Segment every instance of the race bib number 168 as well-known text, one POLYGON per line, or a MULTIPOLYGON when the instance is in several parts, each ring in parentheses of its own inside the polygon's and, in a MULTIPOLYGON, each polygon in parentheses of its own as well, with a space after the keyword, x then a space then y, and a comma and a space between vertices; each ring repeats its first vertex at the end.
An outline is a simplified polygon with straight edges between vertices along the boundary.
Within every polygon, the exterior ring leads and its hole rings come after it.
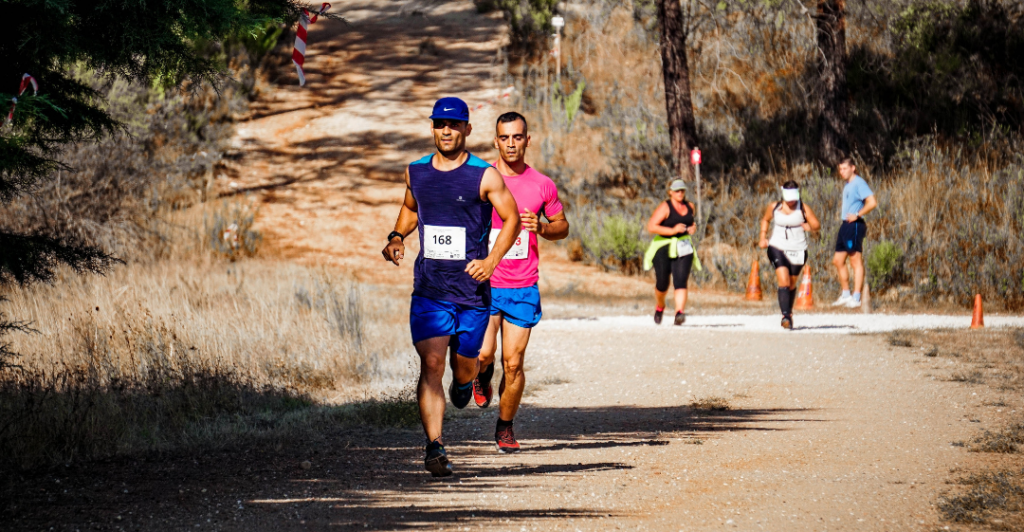
POLYGON ((455 227, 424 225, 424 258, 439 260, 465 260, 465 251, 466 231, 464 227, 455 227))

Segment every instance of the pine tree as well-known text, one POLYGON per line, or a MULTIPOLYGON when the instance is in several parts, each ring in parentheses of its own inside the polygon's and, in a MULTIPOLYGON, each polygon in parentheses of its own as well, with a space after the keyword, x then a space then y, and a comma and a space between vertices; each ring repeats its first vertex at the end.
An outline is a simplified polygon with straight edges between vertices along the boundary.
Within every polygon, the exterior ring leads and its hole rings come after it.
POLYGON ((667 117, 676 175, 688 179, 692 178, 693 171, 689 161, 689 150, 697 144, 697 133, 692 101, 689 66, 686 53, 687 41, 690 30, 686 22, 693 18, 692 13, 684 14, 683 8, 678 0, 656 0, 660 38, 660 46, 665 93, 667 117))
POLYGON ((849 152, 849 97, 847 79, 846 18, 846 0, 817 0, 817 11, 815 16, 818 53, 816 53, 820 87, 818 91, 821 133, 819 151, 821 162, 829 166, 835 166, 849 152))
MULTIPOLYGON (((292 0, 6 0, 0 4, 0 16, 6 23, 0 35, 0 102, 9 102, 15 96, 24 72, 37 79, 41 90, 36 94, 30 89, 18 98, 12 121, 0 127, 0 203, 6 204, 29 192, 40 180, 49 179, 62 164, 57 161, 62 148, 72 143, 94 140, 106 135, 123 133, 124 127, 103 110, 98 92, 75 79, 69 71, 75 66, 85 66, 107 75, 175 87, 189 80, 196 86, 205 81, 216 85, 224 79, 223 66, 202 53, 200 44, 257 32, 273 21, 290 23, 298 19, 303 6, 292 0)), ((0 285, 51 279, 55 268, 62 263, 79 271, 101 271, 117 260, 102 250, 59 234, 19 234, 5 229, 0 220, 0 285)))

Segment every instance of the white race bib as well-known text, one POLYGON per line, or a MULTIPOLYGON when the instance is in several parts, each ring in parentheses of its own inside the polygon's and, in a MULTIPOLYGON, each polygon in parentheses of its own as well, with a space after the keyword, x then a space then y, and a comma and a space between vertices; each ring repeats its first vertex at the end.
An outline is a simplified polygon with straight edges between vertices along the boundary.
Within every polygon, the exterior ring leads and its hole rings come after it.
POLYGON ((795 266, 804 264, 805 256, 805 251, 784 251, 784 253, 791 265, 795 266))
POLYGON ((456 227, 424 225, 424 236, 423 249, 425 258, 439 260, 465 260, 466 256, 466 229, 462 227, 456 227))
MULTIPOLYGON (((529 231, 524 229, 520 232, 512 246, 502 259, 504 260, 523 260, 528 258, 529 254, 529 231)), ((492 229, 490 233, 489 250, 493 249, 497 237, 502 229, 492 229)))
POLYGON ((694 250, 692 244, 692 242, 688 239, 679 239, 677 242, 677 256, 681 257, 693 254, 694 250))

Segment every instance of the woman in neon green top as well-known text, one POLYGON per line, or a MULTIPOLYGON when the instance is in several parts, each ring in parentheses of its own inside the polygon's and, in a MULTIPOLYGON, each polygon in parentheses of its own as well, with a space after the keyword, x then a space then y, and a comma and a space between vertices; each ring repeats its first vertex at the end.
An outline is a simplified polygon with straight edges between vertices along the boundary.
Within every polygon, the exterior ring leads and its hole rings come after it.
POLYGON ((654 317, 655 323, 661 324, 670 275, 674 285, 675 325, 682 325, 685 321, 685 309, 687 298, 687 283, 691 268, 695 264, 700 268, 695 259, 694 249, 690 237, 696 230, 693 204, 686 201, 685 195, 687 188, 682 179, 676 179, 669 186, 669 199, 656 208, 647 225, 647 230, 655 236, 645 255, 644 263, 645 271, 654 268, 656 276, 656 307, 654 317))

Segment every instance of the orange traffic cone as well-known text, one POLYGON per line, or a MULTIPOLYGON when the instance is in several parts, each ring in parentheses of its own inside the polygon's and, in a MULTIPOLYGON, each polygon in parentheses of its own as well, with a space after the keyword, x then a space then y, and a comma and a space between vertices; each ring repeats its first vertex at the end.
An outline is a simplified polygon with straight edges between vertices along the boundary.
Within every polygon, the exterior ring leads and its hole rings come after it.
POLYGON ((982 296, 978 293, 975 298, 971 329, 975 329, 984 328, 984 326, 982 296))
POLYGON ((805 265, 803 272, 803 275, 799 286, 797 298, 793 309, 802 310, 809 310, 813 308, 812 282, 809 265, 805 265))
POLYGON ((747 300, 754 301, 758 301, 762 300, 762 293, 759 275, 759 264, 757 260, 754 260, 752 266, 745 298, 747 300))

